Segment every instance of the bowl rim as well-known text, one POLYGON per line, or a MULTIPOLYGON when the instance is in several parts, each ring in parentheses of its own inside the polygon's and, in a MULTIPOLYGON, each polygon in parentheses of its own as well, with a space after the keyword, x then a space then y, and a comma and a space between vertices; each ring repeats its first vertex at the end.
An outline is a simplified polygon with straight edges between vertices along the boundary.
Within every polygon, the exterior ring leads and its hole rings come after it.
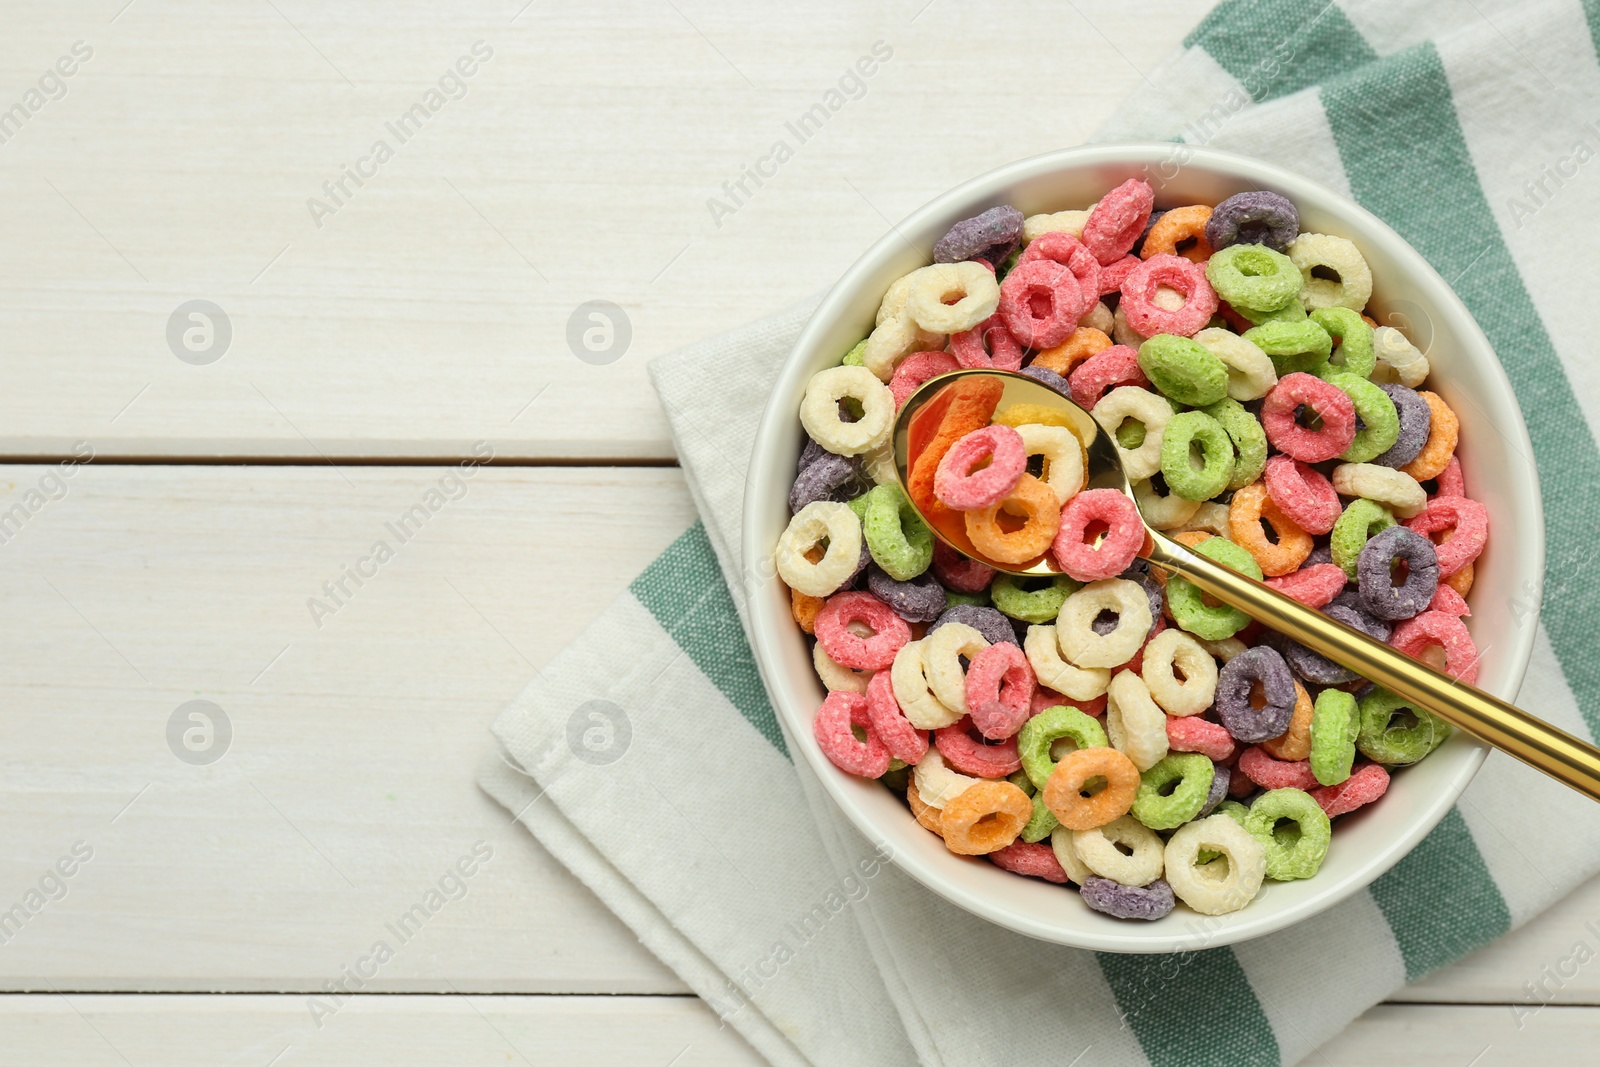
MULTIPOLYGON (((756 516, 780 491, 756 476, 760 457, 773 455, 797 428, 794 408, 808 370, 806 357, 870 278, 884 267, 892 249, 901 250, 912 244, 904 232, 922 229, 938 217, 961 218, 995 201, 1007 188, 1059 172, 1099 166, 1149 170, 1181 157, 1183 168, 1194 167, 1280 191, 1298 204, 1308 198, 1354 219, 1366 248, 1374 241, 1404 266, 1404 276, 1426 294, 1426 303, 1451 318, 1473 356, 1509 401, 1509 425, 1494 424, 1523 458, 1533 455, 1532 444, 1505 369, 1466 305, 1423 256, 1382 220, 1340 192, 1271 163, 1235 153, 1172 142, 1120 142, 1061 149, 1012 162, 975 177, 930 200, 875 240, 828 290, 803 327, 772 386, 755 436, 743 504, 741 550, 744 561, 769 557, 756 516)), ((1249 906, 1221 918, 1229 921, 1206 929, 1198 943, 1209 948, 1263 936, 1317 915, 1355 894, 1392 867, 1438 824, 1474 777, 1490 750, 1483 744, 1462 737, 1466 752, 1449 778, 1401 834, 1357 869, 1315 896, 1252 917, 1249 906)), ((1054 924, 952 882, 914 849, 893 849, 892 860, 924 886, 972 914, 1036 939, 1082 948, 1122 953, 1152 953, 1197 947, 1195 931, 1176 935, 1130 924, 1124 934, 1054 924)), ((833 802, 868 840, 888 852, 879 818, 861 806, 811 736, 809 714, 798 707, 797 693, 781 684, 785 673, 774 661, 776 644, 794 637, 793 619, 761 604, 754 595, 747 609, 755 658, 774 707, 790 738, 833 802)), ((1535 589, 1529 621, 1499 644, 1511 665, 1492 693, 1514 699, 1526 671, 1536 638, 1539 589, 1535 589)), ((1542 587, 1545 558, 1544 515, 1537 506, 1529 517, 1538 535, 1518 549, 1536 584, 1542 587)), ((1533 501, 1541 500, 1537 468, 1527 463, 1533 501)))

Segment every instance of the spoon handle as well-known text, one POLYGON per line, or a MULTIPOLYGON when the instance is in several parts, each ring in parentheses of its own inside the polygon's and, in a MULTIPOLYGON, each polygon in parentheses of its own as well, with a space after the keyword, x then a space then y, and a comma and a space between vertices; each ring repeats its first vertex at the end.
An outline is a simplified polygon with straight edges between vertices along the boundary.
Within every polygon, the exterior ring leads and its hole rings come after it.
POLYGON ((1187 549, 1169 538, 1152 532, 1144 557, 1157 566, 1189 580, 1201 590, 1416 705, 1434 713, 1452 725, 1592 798, 1600 801, 1600 749, 1507 702, 1442 673, 1263 584, 1187 549))

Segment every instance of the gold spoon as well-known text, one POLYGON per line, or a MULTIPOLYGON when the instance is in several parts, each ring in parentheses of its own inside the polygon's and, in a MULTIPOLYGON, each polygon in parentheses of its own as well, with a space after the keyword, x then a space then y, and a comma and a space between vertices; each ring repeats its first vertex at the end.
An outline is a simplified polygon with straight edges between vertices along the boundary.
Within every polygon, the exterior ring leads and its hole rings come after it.
MULTIPOLYGON (((1143 519, 1145 541, 1139 557, 1194 584, 1198 589, 1483 741, 1596 800, 1600 800, 1600 749, 1498 698, 1440 672, 1265 585, 1196 553, 1151 527, 1143 519)), ((1083 408, 1035 379, 1019 373, 978 368, 957 371, 929 380, 909 396, 897 415, 893 439, 895 466, 903 488, 909 480, 910 449, 921 444, 956 384, 985 376, 1004 383, 998 410, 1014 404, 1037 404, 1064 417, 1086 448, 1085 488, 1114 488, 1134 498, 1115 442, 1083 408)), ((937 537, 959 553, 1010 575, 1049 576, 1060 572, 1048 554, 1022 565, 1003 564, 978 554, 958 529, 942 529, 912 500, 937 537)))

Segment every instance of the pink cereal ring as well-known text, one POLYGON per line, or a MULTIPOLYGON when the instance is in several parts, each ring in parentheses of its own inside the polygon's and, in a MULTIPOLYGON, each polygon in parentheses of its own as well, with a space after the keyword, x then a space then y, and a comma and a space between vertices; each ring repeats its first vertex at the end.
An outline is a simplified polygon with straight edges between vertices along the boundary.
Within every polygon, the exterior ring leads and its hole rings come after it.
POLYGON ((885 670, 891 667, 897 653, 911 638, 909 625, 885 603, 868 592, 846 591, 830 597, 814 620, 814 632, 825 653, 837 663, 853 670, 885 670), (854 623, 870 630, 870 636, 861 636, 851 628, 854 623))
POLYGON ((1145 529, 1135 506, 1126 495, 1114 488, 1085 490, 1074 496, 1062 510, 1060 525, 1051 547, 1052 554, 1063 571, 1077 581, 1086 582, 1115 577, 1127 569, 1144 545, 1145 529), (1091 536, 1104 527, 1104 537, 1097 546, 1089 541, 1091 536))
POLYGON ((1083 231, 1082 241, 1102 265, 1112 263, 1128 254, 1143 232, 1153 208, 1154 196, 1151 186, 1141 179, 1130 178, 1102 197, 1087 219, 1083 231))
POLYGON ((1037 686, 1030 708, 1030 718, 1052 707, 1067 706, 1075 708, 1092 717, 1098 717, 1103 714, 1106 704, 1106 695, 1102 694, 1087 701, 1074 700, 1042 686, 1037 686))
POLYGON ((948 589, 959 593, 976 594, 988 588, 996 574, 995 570, 980 562, 961 555, 941 542, 935 540, 932 568, 937 579, 948 589))
POLYGON ((1474 685, 1477 679, 1479 654, 1468 630, 1460 618, 1442 611, 1428 610, 1397 625, 1390 638, 1390 645, 1414 659, 1421 659, 1428 648, 1437 647, 1443 650, 1445 662, 1442 671, 1451 677, 1474 685))
POLYGON ((1123 283, 1121 305, 1129 326, 1143 336, 1167 333, 1188 337, 1206 326, 1218 309, 1218 297, 1206 277, 1204 266, 1172 254, 1162 253, 1151 257, 1131 272, 1123 283), (1174 289, 1184 297, 1185 303, 1177 309, 1167 310, 1153 302, 1160 287, 1174 289))
POLYGON ((1464 477, 1458 456, 1452 456, 1444 471, 1439 474, 1435 480, 1437 488, 1434 498, 1447 497, 1460 497, 1465 496, 1464 477))
POLYGON ((1020 434, 1012 427, 1002 424, 992 424, 968 433, 956 441, 941 459, 935 472, 934 493, 940 501, 956 511, 977 511, 997 505, 1009 495, 1026 469, 1027 451, 1020 434))
POLYGON ((1460 593, 1450 586, 1441 582, 1438 586, 1435 595, 1426 610, 1431 611, 1439 611, 1459 618, 1471 615, 1470 609, 1465 599, 1460 593))
POLYGON ((1016 266, 1001 283, 999 313, 1010 335, 1023 346, 1036 349, 1050 348, 1061 343, 1077 327, 1078 319, 1089 309, 1091 294, 1085 293, 1069 269, 1050 260, 1041 259, 1016 266))
POLYGON ((1488 531, 1488 513, 1484 505, 1466 496, 1434 497, 1421 513, 1405 522, 1410 529, 1433 540, 1436 544, 1439 573, 1442 579, 1453 575, 1475 560, 1485 548, 1488 531), (1450 535, 1443 539, 1433 536, 1447 531, 1450 535))
POLYGON ((1310 769, 1309 760, 1283 761, 1274 758, 1258 746, 1252 745, 1241 753, 1237 765, 1240 772, 1258 785, 1266 789, 1291 788, 1309 791, 1318 787, 1319 783, 1310 769))
POLYGON ((1196 752, 1204 755, 1216 762, 1222 762, 1232 757, 1235 749, 1235 743, 1224 727, 1197 715, 1185 717, 1168 717, 1166 725, 1169 749, 1180 752, 1196 752))
POLYGON ((1145 262, 1137 256, 1128 255, 1109 264, 1102 264, 1100 275, 1099 295, 1103 296, 1121 292, 1122 285, 1130 274, 1145 262))
POLYGON ((1286 516, 1308 533, 1319 535, 1329 533, 1342 513, 1342 505, 1338 494, 1328 477, 1305 463, 1279 453, 1268 460, 1264 472, 1264 480, 1268 496, 1286 516))
POLYGON ((966 673, 966 695, 972 723, 988 740, 1003 740, 1016 734, 1029 717, 1036 683, 1034 673, 1022 649, 1015 644, 1000 642, 983 649, 971 661, 966 673))
POLYGON ((1354 406, 1350 396, 1333 384, 1304 372, 1293 372, 1281 378, 1267 395, 1261 410, 1261 422, 1271 444, 1294 459, 1310 464, 1335 458, 1348 449, 1355 435, 1356 419, 1354 406), (1323 421, 1320 429, 1312 430, 1296 421, 1302 405, 1314 412, 1323 421))
POLYGON ((1312 565, 1283 576, 1266 579, 1265 584, 1310 607, 1318 608, 1328 605, 1347 585, 1347 577, 1342 567, 1330 563, 1312 565))
POLYGON ((1006 328, 1001 316, 997 313, 974 328, 951 336, 950 341, 950 352, 958 365, 964 368, 990 368, 1016 371, 1021 368, 1022 349, 1006 328))
POLYGON ((1344 783, 1312 789, 1308 792, 1330 818, 1338 816, 1375 801, 1385 793, 1391 779, 1385 767, 1375 763, 1366 763, 1359 766, 1344 783))
POLYGON ((1019 770, 1021 766, 1017 740, 1014 736, 998 744, 990 745, 970 735, 974 728, 970 717, 964 716, 957 723, 934 731, 934 738, 937 749, 951 767, 962 774, 991 779, 1003 778, 1019 770))
POLYGON ((867 778, 878 778, 887 771, 890 755, 884 743, 874 732, 870 724, 867 698, 861 694, 835 690, 825 699, 814 720, 814 735, 820 748, 836 766, 848 773, 867 778), (861 727, 865 733, 865 740, 857 740, 851 726, 861 727))
POLYGON ((933 377, 956 370, 959 366, 958 360, 948 353, 936 351, 922 351, 913 353, 900 362, 896 367, 889 385, 897 410, 918 387, 933 377))
POLYGON ((1088 358, 1070 373, 1068 380, 1074 402, 1090 411, 1110 389, 1126 385, 1148 387, 1150 383, 1139 366, 1137 350, 1125 345, 1113 345, 1088 358))
POLYGON ((928 738, 926 733, 915 728, 906 720, 893 690, 891 671, 874 672, 868 683, 866 695, 868 706, 870 728, 881 740, 891 756, 909 764, 915 764, 923 758, 928 748, 928 738))
POLYGON ((1101 266, 1094 256, 1076 237, 1064 232, 1052 231, 1041 235, 1029 244, 1018 259, 1019 265, 1041 259, 1053 261, 1067 268, 1075 277, 1083 292, 1098 296, 1101 292, 1101 266))
POLYGON ((1002 869, 1021 875, 1040 878, 1046 881, 1063 885, 1069 881, 1069 877, 1057 859, 1052 847, 1044 842, 1028 843, 1019 838, 1006 846, 988 854, 988 859, 1002 869))

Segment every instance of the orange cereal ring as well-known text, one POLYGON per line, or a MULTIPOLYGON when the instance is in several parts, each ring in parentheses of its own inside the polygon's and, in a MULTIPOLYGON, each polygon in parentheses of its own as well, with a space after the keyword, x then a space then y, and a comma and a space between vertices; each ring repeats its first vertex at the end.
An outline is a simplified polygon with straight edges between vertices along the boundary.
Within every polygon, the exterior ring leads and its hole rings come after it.
POLYGON ((1296 700, 1289 726, 1283 735, 1258 743, 1260 747, 1277 760, 1293 762, 1309 759, 1311 750, 1310 728, 1314 709, 1313 703, 1306 689, 1296 680, 1296 700))
POLYGON ((1454 454, 1458 442, 1459 424, 1456 414, 1438 395, 1430 391, 1421 391, 1418 395, 1428 404, 1431 413, 1430 432, 1421 452, 1413 461, 1399 469, 1420 482, 1434 479, 1445 470, 1454 454))
POLYGON ((908 465, 907 492, 924 516, 959 547, 965 547, 967 541, 961 514, 940 502, 932 489, 939 462, 955 442, 968 433, 988 425, 1003 393, 1004 383, 996 378, 976 376, 955 382, 915 413, 908 431, 908 465))
POLYGON ((1113 346, 1112 339, 1103 332, 1092 327, 1080 326, 1058 345, 1040 352, 1035 357, 1031 366, 1049 369, 1064 377, 1068 376, 1076 366, 1096 354, 1113 346))
POLYGON ((1462 597, 1466 596, 1472 587, 1475 575, 1475 568, 1474 563, 1469 563, 1453 574, 1442 579, 1443 584, 1451 588, 1462 597))
POLYGON ((1022 789, 1008 781, 983 780, 964 790, 945 805, 941 819, 943 834, 949 851, 963 855, 979 855, 991 853, 1013 843, 1033 815, 1032 801, 1022 789))
POLYGON ((827 601, 823 598, 806 595, 791 588, 791 611, 794 619, 805 634, 813 634, 815 618, 827 601))
POLYGON ((1279 576, 1295 572, 1313 549, 1313 538, 1287 516, 1269 496, 1264 482, 1256 481, 1234 492, 1229 508, 1229 527, 1231 540, 1248 551, 1266 576, 1279 576), (1277 542, 1268 538, 1262 525, 1263 521, 1271 525, 1277 542))
POLYGON ((1004 564, 1022 564, 1042 555, 1051 545, 1059 528, 1061 513, 1059 499, 1048 483, 1026 473, 1021 476, 1012 492, 998 504, 983 509, 964 512, 965 533, 979 554, 1004 564), (1003 514, 1025 520, 1017 528, 1007 530, 999 518, 1003 514))
POLYGON ((1141 780, 1139 769, 1128 756, 1113 747, 1097 746, 1070 751, 1059 760, 1046 782, 1043 791, 1044 804, 1063 826, 1071 830, 1089 830, 1105 825, 1129 812, 1136 797, 1141 780), (1086 794, 1085 787, 1096 778, 1104 780, 1105 786, 1092 794, 1086 794))
POLYGON ((1211 257, 1213 251, 1205 236, 1205 228, 1212 215, 1212 208, 1205 205, 1193 205, 1169 210, 1162 214, 1148 231, 1139 254, 1141 259, 1149 259, 1156 254, 1174 254, 1196 263, 1202 263, 1211 257), (1193 244, 1181 250, 1176 246, 1184 240, 1193 240, 1193 244))
POLYGON ((943 813, 941 809, 929 805, 922 800, 914 782, 908 779, 906 796, 909 807, 919 825, 941 837, 944 836, 942 824, 943 813))

